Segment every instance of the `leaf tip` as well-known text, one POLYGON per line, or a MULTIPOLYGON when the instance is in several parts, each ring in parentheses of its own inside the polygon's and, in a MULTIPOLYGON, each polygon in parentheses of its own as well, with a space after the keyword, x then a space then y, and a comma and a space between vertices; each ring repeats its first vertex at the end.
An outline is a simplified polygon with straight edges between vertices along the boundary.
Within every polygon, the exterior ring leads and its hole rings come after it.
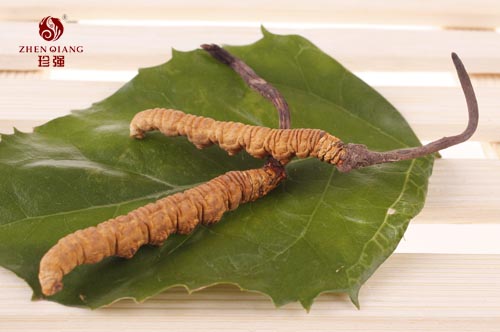
POLYGON ((355 305, 358 310, 360 309, 359 296, 359 287, 355 287, 357 288, 352 289, 349 291, 349 295, 351 302, 355 305))
POLYGON ((306 299, 301 299, 300 302, 302 306, 306 311, 308 313, 310 312, 313 302, 314 298, 308 298, 306 299))
POLYGON ((31 301, 38 301, 44 299, 43 295, 39 292, 38 291, 36 292, 34 291, 32 292, 31 301))
POLYGON ((269 37, 273 35, 270 31, 265 28, 263 24, 261 24, 260 28, 262 33, 264 37, 269 37))
POLYGON ((171 57, 172 59, 177 56, 177 55, 181 53, 181 52, 173 47, 171 49, 171 57))

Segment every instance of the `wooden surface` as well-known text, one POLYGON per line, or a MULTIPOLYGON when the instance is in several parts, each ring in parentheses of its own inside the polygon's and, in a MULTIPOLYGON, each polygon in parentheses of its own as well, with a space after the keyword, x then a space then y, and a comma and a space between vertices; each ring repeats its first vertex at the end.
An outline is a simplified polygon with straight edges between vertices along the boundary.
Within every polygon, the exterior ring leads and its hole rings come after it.
POLYGON ((358 312, 345 295, 323 294, 317 299, 310 312, 306 313, 298 304, 289 304, 277 310, 263 294, 244 292, 233 286, 217 286, 188 295, 183 288, 172 289, 141 304, 126 300, 96 311, 76 308, 66 308, 51 302, 28 302, 30 292, 23 282, 5 271, 0 272, 0 331, 25 331, 30 328, 51 331, 107 331, 111 330, 130 331, 197 331, 333 331, 483 331, 497 331, 500 323, 500 284, 500 255, 479 255, 395 254, 373 276, 361 290, 362 307, 358 312))
MULTIPOLYGON (((484 157, 469 158, 465 149, 458 148, 454 159, 437 159, 425 208, 413 221, 397 253, 390 257, 360 291, 362 309, 358 311, 344 295, 322 294, 308 314, 296 303, 275 310, 269 299, 261 294, 242 292, 233 286, 217 286, 189 295, 181 288, 172 289, 141 304, 126 300, 97 311, 66 307, 46 301, 30 302, 30 287, 4 268, 0 270, 0 331, 44 330, 49 331, 167 330, 172 331, 298 331, 311 330, 366 331, 500 331, 500 247, 496 239, 500 238, 500 83, 500 34, 494 30, 500 26, 500 2, 492 0, 464 1, 437 0, 433 1, 374 1, 360 0, 348 2, 319 0, 303 1, 254 1, 250 4, 234 1, 140 1, 84 1, 53 0, 47 1, 22 0, 0 2, 0 133, 11 133, 14 126, 24 131, 75 109, 81 109, 112 94, 124 82, 98 82, 110 78, 113 70, 130 70, 132 75, 138 68, 160 64, 170 58, 170 49, 190 50, 205 42, 228 44, 246 44, 260 38, 259 24, 264 23, 273 33, 300 33, 352 70, 366 72, 388 71, 397 73, 415 71, 426 77, 426 72, 435 71, 447 74, 454 71, 448 54, 457 51, 473 75, 480 106, 480 126, 472 140, 480 143, 484 157), (72 23, 65 23, 65 33, 58 43, 84 45, 85 53, 66 58, 68 66, 58 71, 67 77, 58 81, 53 70, 37 70, 35 54, 18 54, 18 46, 40 44, 37 28, 38 21, 49 14, 60 18, 64 13, 72 23), (119 19, 146 20, 130 22, 80 21, 119 19), (108 71, 91 74, 95 69, 108 71), (84 74, 94 78, 83 80, 84 74)), ((445 84, 429 79, 422 84, 404 84, 395 80, 390 85, 374 83, 375 88, 397 107, 424 141, 461 132, 466 122, 465 102, 456 81, 445 84)))
MULTIPOLYGON (((467 63, 467 68, 471 73, 500 72, 500 36, 493 31, 449 30, 393 30, 358 28, 333 29, 329 28, 298 29, 293 28, 273 28, 272 32, 282 34, 299 34, 311 40, 325 52, 332 55, 351 70, 362 70, 449 71, 454 70, 449 56, 452 51, 457 52, 467 63)), ((114 70, 134 69, 152 66, 162 63, 169 59, 172 47, 178 50, 190 50, 199 47, 201 43, 214 42, 236 45, 249 44, 260 38, 261 34, 259 26, 244 27, 208 26, 204 27, 192 26, 134 26, 129 28, 125 25, 112 26, 69 23, 65 25, 65 32, 55 45, 84 45, 83 54, 68 55, 67 67, 114 70), (113 47, 106 47, 111 40, 113 47)), ((36 69, 37 63, 30 54, 19 54, 19 45, 39 45, 40 37, 33 30, 33 22, 1 22, 0 31, 16 31, 16 34, 3 34, 0 52, 0 61, 5 69, 36 69)))
POLYGON ((228 0, 216 0, 212 1, 194 0, 175 1, 143 0, 139 6, 135 0, 111 1, 90 0, 86 1, 54 0, 48 1, 25 0, 21 1, 8 1, 0 3, 0 20, 29 20, 38 21, 42 17, 48 15, 60 17, 65 13, 70 20, 91 19, 148 19, 171 20, 200 20, 216 22, 254 22, 335 23, 351 24, 356 23, 373 24, 418 25, 453 26, 472 28, 490 28, 500 26, 500 2, 493 0, 477 0, 472 3, 468 0, 408 0, 404 1, 394 0, 358 0, 352 1, 330 0, 278 0, 274 1, 262 0, 254 0, 250 3, 228 0))

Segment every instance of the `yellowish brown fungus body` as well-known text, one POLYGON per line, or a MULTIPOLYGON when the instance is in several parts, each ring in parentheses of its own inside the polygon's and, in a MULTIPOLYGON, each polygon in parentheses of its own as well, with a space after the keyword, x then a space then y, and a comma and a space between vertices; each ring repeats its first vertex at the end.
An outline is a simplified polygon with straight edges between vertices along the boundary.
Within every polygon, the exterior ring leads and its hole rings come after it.
POLYGON ((109 256, 118 256, 126 258, 131 258, 141 246, 146 244, 161 245, 172 233, 188 234, 200 223, 206 225, 219 221, 225 212, 236 209, 240 204, 252 201, 264 196, 278 185, 285 176, 283 169, 280 165, 269 162, 262 168, 243 171, 231 171, 197 187, 161 199, 132 211, 128 214, 111 219, 96 226, 77 231, 64 237, 43 256, 40 264, 39 279, 44 295, 53 295, 63 288, 62 278, 78 265, 96 263, 109 256))
POLYGON ((316 129, 274 129, 258 126, 246 125, 242 123, 217 121, 210 118, 183 113, 177 110, 157 108, 139 112, 133 119, 130 125, 130 135, 136 138, 143 138, 146 131, 158 130, 167 136, 186 136, 190 142, 200 149, 211 145, 216 144, 232 155, 244 150, 254 157, 261 158, 271 156, 284 164, 295 156, 300 158, 315 157, 323 161, 336 165, 341 164, 344 153, 344 142, 322 130, 316 129))

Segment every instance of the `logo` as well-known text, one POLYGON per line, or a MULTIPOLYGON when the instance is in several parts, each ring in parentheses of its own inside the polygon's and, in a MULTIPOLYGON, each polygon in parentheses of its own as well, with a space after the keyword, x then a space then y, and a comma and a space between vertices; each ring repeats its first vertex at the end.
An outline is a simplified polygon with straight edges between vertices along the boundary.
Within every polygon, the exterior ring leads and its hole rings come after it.
MULTIPOLYGON (((33 57, 33 62, 39 67, 65 67, 67 63, 66 61, 73 59, 75 55, 84 53, 84 46, 77 44, 63 44, 65 45, 52 44, 46 43, 58 40, 64 32, 64 27, 60 19, 49 16, 42 19, 39 23, 39 34, 46 42, 36 45, 19 45, 18 53, 25 54, 28 56, 33 57), (38 59, 37 60, 34 56, 35 54, 38 59)), ((37 24, 33 21, 33 25, 37 24)))
POLYGON ((64 29, 63 25, 60 19, 49 16, 47 16, 40 21, 39 26, 39 33, 42 38, 47 41, 54 41, 58 40, 63 33, 64 29))

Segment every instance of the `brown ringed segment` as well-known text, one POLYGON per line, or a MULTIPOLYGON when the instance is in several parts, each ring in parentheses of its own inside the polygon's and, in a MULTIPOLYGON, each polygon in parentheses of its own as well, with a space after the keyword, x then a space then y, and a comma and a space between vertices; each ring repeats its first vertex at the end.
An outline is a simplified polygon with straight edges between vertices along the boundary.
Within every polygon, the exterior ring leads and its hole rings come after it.
POLYGON ((200 223, 207 225, 215 223, 220 220, 225 212, 236 209, 240 204, 252 201, 264 196, 277 186, 286 176, 283 167, 270 159, 263 168, 241 171, 230 171, 203 184, 180 193, 168 196, 132 211, 125 215, 110 219, 96 226, 76 231, 60 239, 42 258, 40 264, 39 277, 42 293, 48 296, 53 295, 63 288, 62 278, 77 266, 85 264, 94 264, 109 256, 117 256, 127 258, 134 256, 138 249, 145 244, 160 245, 173 233, 188 234, 200 223))
POLYGON ((319 129, 273 129, 265 127, 248 125, 236 122, 217 121, 209 118, 184 113, 178 110, 157 108, 138 112, 130 123, 130 136, 140 139, 144 138, 147 131, 158 130, 167 136, 186 136, 196 147, 204 147, 217 144, 231 155, 245 149, 249 154, 257 158, 272 157, 284 164, 296 155, 301 158, 316 157, 323 161, 336 165, 341 164, 344 144, 337 138, 319 129), (209 125, 200 127, 200 123, 209 125))

